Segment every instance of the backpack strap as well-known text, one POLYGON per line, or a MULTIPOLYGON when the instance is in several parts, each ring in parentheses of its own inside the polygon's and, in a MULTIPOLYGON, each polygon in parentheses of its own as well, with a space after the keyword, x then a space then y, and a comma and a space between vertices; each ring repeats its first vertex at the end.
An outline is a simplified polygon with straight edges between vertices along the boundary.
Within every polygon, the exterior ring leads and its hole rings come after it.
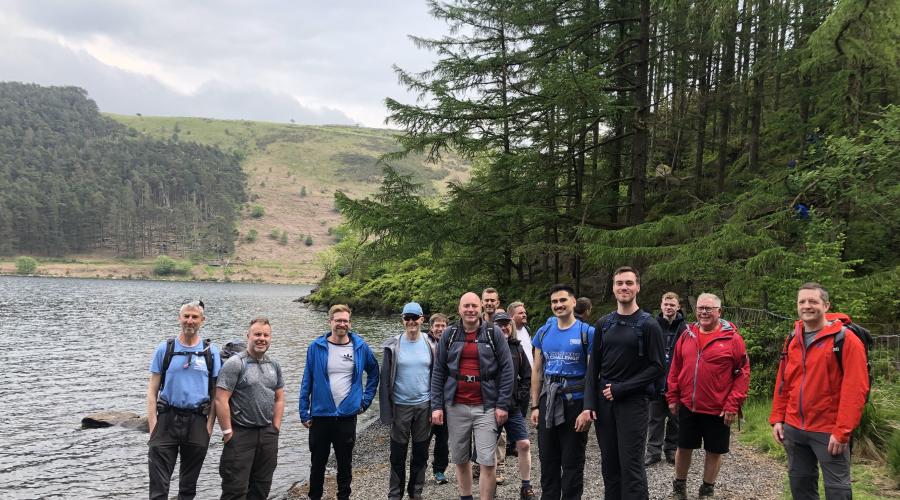
POLYGON ((166 342, 166 348, 161 368, 160 374, 161 380, 160 378, 159 393, 162 392, 165 384, 168 367, 174 355, 175 341, 175 337, 169 337, 166 342))
POLYGON ((210 398, 210 403, 214 402, 215 396, 216 381, 213 375, 213 358, 211 348, 211 338, 205 338, 203 342, 203 351, 208 373, 208 391, 210 398))
POLYGON ((786 380, 786 376, 784 372, 786 367, 786 363, 788 355, 788 351, 789 347, 795 336, 796 331, 792 329, 788 336, 787 336, 783 345, 781 356, 781 363, 780 361, 781 369, 781 383, 778 388, 779 395, 781 394, 784 384, 786 380))
POLYGON ((843 374, 843 368, 842 357, 844 341, 845 341, 847 326, 842 326, 839 332, 835 336, 833 343, 833 351, 835 354, 836 360, 841 371, 843 374))
POLYGON ((487 333, 488 343, 493 353, 495 359, 496 361, 497 354, 496 347, 494 339, 495 332, 494 325, 493 321, 489 321, 487 328, 487 333))

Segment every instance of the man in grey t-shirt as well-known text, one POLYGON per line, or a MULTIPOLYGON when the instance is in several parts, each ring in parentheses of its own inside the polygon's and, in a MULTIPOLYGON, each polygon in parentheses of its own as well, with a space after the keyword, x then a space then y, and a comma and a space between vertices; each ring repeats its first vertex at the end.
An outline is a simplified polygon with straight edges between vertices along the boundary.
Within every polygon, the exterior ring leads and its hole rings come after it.
POLYGON ((267 499, 270 490, 273 474, 277 464, 278 440, 284 409, 284 382, 279 364, 265 354, 271 343, 271 327, 267 318, 256 318, 251 321, 248 333, 248 344, 247 351, 231 357, 221 368, 217 382, 215 405, 224 443, 219 470, 222 481, 222 499, 267 499))

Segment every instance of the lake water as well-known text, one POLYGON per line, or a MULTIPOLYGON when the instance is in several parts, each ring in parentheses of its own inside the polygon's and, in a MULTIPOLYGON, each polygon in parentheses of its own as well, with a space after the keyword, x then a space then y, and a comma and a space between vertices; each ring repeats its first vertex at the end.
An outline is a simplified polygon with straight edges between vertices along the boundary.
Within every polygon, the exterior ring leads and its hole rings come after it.
MULTIPOLYGON (((271 494, 278 497, 292 484, 308 477, 307 433, 298 419, 298 392, 307 346, 313 338, 327 331, 327 315, 291 301, 309 292, 309 286, 213 283, 194 283, 46 278, 0 277, 0 324, 5 332, 0 338, 0 360, 5 372, 0 388, 0 499, 60 498, 147 498, 147 434, 120 427, 80 430, 80 420, 84 415, 105 410, 122 410, 144 414, 150 356, 159 342, 178 333, 177 310, 185 300, 201 298, 206 304, 207 321, 200 333, 221 346, 229 340, 244 337, 249 319, 261 315, 269 317, 273 326, 273 344, 269 353, 282 364, 285 379, 286 409, 280 440, 279 459, 271 494)), ((218 465, 222 444, 217 424, 198 485, 198 499, 218 498, 220 491, 218 465)), ((402 329, 400 322, 358 315, 353 317, 353 329, 361 333, 378 355, 383 338, 402 329)), ((364 416, 361 422, 377 417, 377 405, 364 416)), ((171 493, 177 493, 177 478, 173 478, 171 493)))

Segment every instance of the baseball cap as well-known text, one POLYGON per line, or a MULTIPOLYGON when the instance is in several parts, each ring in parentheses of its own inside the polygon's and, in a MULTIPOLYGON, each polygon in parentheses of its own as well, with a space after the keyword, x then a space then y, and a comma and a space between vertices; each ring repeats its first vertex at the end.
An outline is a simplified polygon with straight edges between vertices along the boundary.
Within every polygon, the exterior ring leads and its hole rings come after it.
POLYGON ((411 302, 404 305, 401 315, 405 315, 408 314, 412 314, 420 316, 424 316, 422 307, 416 302, 411 302))
POLYGON ((509 321, 513 321, 507 312, 502 312, 502 311, 495 314, 494 313, 493 320, 494 322, 509 321))

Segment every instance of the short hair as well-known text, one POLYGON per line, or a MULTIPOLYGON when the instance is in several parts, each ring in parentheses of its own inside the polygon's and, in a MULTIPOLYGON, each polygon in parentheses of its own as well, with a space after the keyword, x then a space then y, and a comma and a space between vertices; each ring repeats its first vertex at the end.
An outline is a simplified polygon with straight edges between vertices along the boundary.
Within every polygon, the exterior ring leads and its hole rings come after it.
POLYGON ((442 321, 446 324, 449 324, 449 318, 445 315, 441 313, 435 313, 431 315, 429 319, 429 323, 432 324, 436 321, 442 321))
POLYGON ((520 307, 524 307, 524 303, 520 301, 513 301, 515 302, 511 302, 507 307, 507 311, 511 314, 514 314, 516 309, 520 307))
POLYGON ((613 279, 618 275, 629 272, 633 273, 635 275, 637 283, 640 284, 641 280, 639 272, 634 268, 630 266, 621 266, 614 271, 612 275, 613 279))
POLYGON ((490 287, 483 289, 481 296, 483 297, 485 293, 486 294, 490 293, 491 294, 496 294, 499 300, 499 292, 494 288, 490 287))
POLYGON ((716 307, 721 307, 722 303, 721 299, 716 295, 711 293, 701 293, 697 299, 698 304, 700 300, 705 299, 711 299, 716 303, 716 307))
POLYGON ((589 310, 592 309, 592 301, 587 297, 579 297, 576 301, 574 309, 574 313, 581 316, 586 315, 589 310))
POLYGON ((827 291, 821 284, 814 282, 806 282, 798 289, 798 293, 801 290, 818 290, 820 294, 821 299, 825 302, 829 302, 829 295, 827 291))
POLYGON ((678 294, 670 291, 671 292, 667 292, 662 296, 661 300, 674 300, 680 304, 681 300, 678 294))
POLYGON ((183 314, 185 310, 190 309, 198 309, 205 317, 205 306, 202 300, 194 300, 182 304, 179 310, 179 315, 183 314))
POLYGON ((350 315, 352 312, 349 306, 345 304, 336 304, 332 305, 328 312, 329 320, 333 319, 334 315, 339 312, 346 312, 350 315))
POLYGON ((570 295, 574 297, 576 293, 575 292, 574 288, 570 285, 562 283, 552 285, 550 289, 549 295, 553 295, 553 294, 561 291, 565 291, 570 295))
POLYGON ((250 321, 249 326, 250 327, 251 327, 255 324, 259 324, 271 326, 270 324, 270 320, 266 317, 264 317, 260 316, 255 318, 250 321))

